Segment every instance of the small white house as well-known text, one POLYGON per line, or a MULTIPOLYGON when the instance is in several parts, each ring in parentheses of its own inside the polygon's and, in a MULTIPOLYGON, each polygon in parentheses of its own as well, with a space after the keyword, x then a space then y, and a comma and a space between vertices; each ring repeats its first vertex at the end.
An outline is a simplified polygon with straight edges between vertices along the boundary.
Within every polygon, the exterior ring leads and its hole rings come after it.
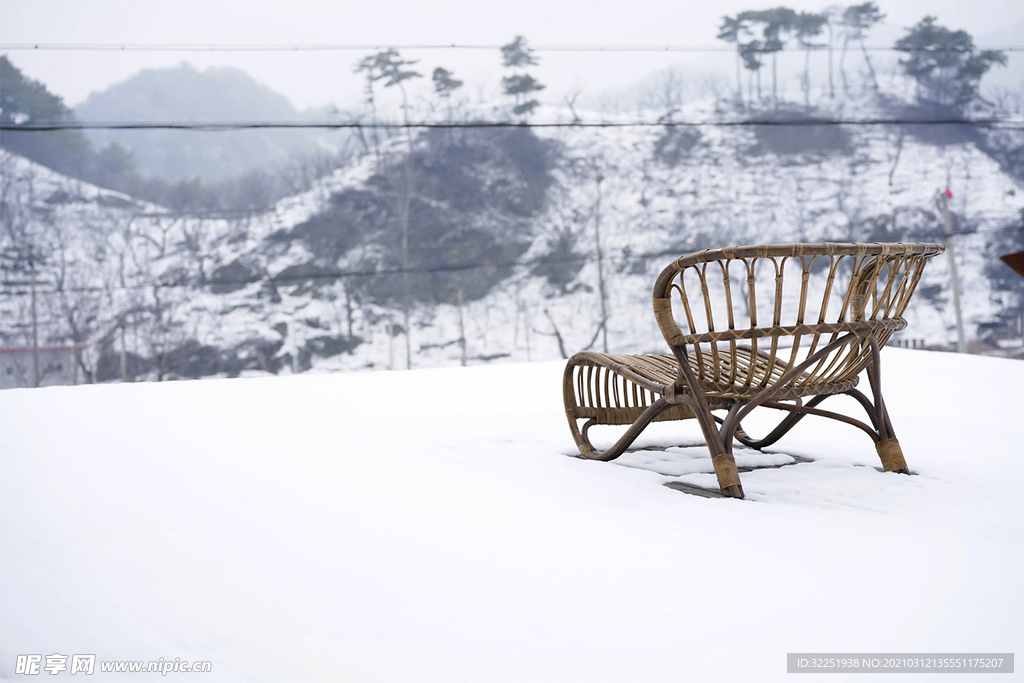
MULTIPOLYGON (((79 355, 86 345, 69 345, 67 346, 38 346, 39 386, 70 385, 78 384, 79 355)), ((34 374, 34 351, 32 346, 26 347, 0 347, 0 389, 28 387, 36 386, 34 374)))

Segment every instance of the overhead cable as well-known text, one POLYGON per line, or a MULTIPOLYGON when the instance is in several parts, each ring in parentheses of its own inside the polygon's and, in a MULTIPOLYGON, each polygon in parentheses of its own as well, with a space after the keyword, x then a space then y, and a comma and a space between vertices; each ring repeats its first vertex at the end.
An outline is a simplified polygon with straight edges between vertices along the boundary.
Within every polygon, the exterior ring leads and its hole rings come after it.
MULTIPOLYGON (((398 45, 376 44, 339 44, 333 43, 311 44, 126 44, 94 43, 0 43, 0 50, 29 51, 99 51, 200 52, 308 52, 408 50, 463 50, 500 51, 502 45, 462 44, 414 44, 398 45)), ((532 52, 691 52, 697 53, 718 52, 737 52, 736 47, 727 45, 697 45, 673 44, 663 45, 593 44, 543 44, 529 47, 532 52)), ((1005 46, 973 46, 969 48, 958 46, 931 46, 918 48, 900 49, 893 46, 864 46, 862 50, 871 51, 930 52, 969 52, 986 50, 1009 51, 1024 51, 1024 46, 1009 45, 1005 46)), ((778 50, 759 49, 753 46, 744 46, 744 51, 757 53, 823 51, 829 49, 827 45, 782 47, 778 50)))
POLYGON ((0 130, 31 132, 72 130, 182 130, 213 132, 264 129, 420 129, 555 128, 709 127, 740 127, 757 126, 790 127, 906 125, 959 125, 1016 129, 1024 128, 1024 121, 1001 118, 899 118, 823 119, 757 119, 658 121, 591 121, 532 122, 500 121, 441 122, 418 121, 414 122, 304 121, 148 122, 81 122, 75 121, 32 123, 0 123, 0 130))
MULTIPOLYGON (((310 281, 339 280, 350 278, 390 276, 407 274, 434 274, 460 272, 488 268, 499 268, 534 267, 542 265, 562 265, 576 263, 582 264, 597 262, 596 256, 583 255, 562 258, 541 257, 525 261, 491 262, 470 262, 452 265, 403 268, 398 267, 375 270, 344 270, 340 269, 292 276, 265 276, 237 279, 207 278, 203 280, 184 278, 168 281, 153 281, 128 285, 93 286, 83 287, 62 287, 52 290, 37 290, 36 295, 122 291, 135 291, 152 288, 163 289, 194 288, 219 285, 247 285, 261 283, 283 286, 310 281)), ((603 261, 622 262, 631 262, 678 256, 677 251, 662 250, 625 256, 604 256, 603 261)), ((1024 225, 990 229, 955 231, 953 235, 989 234, 1020 231, 1024 230, 1024 225)), ((941 231, 929 232, 908 232, 905 237, 940 240, 945 236, 941 231)), ((25 296, 28 292, 5 292, 0 289, 0 294, 11 296, 25 296)), ((0 286, 8 284, 0 280, 0 286)))

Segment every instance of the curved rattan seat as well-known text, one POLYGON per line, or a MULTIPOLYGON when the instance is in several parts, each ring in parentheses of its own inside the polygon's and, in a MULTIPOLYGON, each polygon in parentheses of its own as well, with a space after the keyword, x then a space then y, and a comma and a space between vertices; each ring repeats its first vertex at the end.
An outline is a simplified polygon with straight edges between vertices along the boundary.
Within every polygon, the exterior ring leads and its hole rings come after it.
POLYGON ((915 243, 821 243, 733 247, 707 250, 683 256, 664 269, 655 284, 653 302, 655 317, 672 354, 623 355, 582 352, 569 359, 562 388, 572 435, 584 457, 606 460, 618 457, 650 422, 696 418, 705 433, 723 494, 743 496, 731 451, 733 438, 756 449, 773 443, 808 413, 828 417, 860 427, 872 437, 886 470, 908 472, 881 397, 879 350, 893 333, 906 327, 903 314, 927 260, 943 252, 943 245, 915 243), (750 439, 739 422, 759 405, 789 412, 778 427, 762 440, 750 439), (871 424, 815 408, 826 397, 838 394, 852 395, 867 411, 871 424), (601 453, 590 444, 586 431, 594 424, 632 425, 612 448, 601 453), (864 370, 871 380, 872 400, 855 389, 864 370), (725 419, 712 414, 712 410, 729 410, 725 419))

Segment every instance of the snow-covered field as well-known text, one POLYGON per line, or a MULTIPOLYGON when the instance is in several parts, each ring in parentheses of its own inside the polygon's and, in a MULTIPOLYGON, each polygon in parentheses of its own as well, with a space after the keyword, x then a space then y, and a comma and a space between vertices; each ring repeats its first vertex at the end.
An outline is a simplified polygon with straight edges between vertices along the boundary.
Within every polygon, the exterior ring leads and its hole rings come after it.
MULTIPOLYGON (((766 681, 786 679, 786 652, 1014 652, 1024 640, 1024 420, 1024 362, 889 348, 882 353, 885 395, 914 477, 880 473, 872 444, 854 428, 808 418, 763 461, 786 461, 793 454, 813 461, 741 474, 747 500, 703 499, 661 485, 674 479, 711 486, 710 466, 695 424, 658 424, 641 446, 685 446, 630 454, 611 464, 575 460, 560 398, 561 362, 452 369, 48 388, 0 393, 0 570, 0 677, 16 677, 17 654, 95 654, 98 660, 203 660, 212 662, 211 674, 167 674, 181 681, 766 681)), ((862 674, 827 680, 892 680, 887 676, 862 674)), ((132 674, 110 673, 109 680, 133 680, 132 674)))

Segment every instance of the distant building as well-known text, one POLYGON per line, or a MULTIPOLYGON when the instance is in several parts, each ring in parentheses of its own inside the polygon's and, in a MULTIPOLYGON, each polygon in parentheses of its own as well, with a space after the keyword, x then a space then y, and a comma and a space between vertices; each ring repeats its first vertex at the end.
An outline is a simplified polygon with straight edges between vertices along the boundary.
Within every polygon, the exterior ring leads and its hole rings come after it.
MULTIPOLYGON (((39 368, 39 386, 72 385, 79 383, 79 355, 86 345, 72 345, 68 346, 38 346, 39 368)), ((34 374, 33 347, 0 347, 0 389, 35 387, 34 374)))

